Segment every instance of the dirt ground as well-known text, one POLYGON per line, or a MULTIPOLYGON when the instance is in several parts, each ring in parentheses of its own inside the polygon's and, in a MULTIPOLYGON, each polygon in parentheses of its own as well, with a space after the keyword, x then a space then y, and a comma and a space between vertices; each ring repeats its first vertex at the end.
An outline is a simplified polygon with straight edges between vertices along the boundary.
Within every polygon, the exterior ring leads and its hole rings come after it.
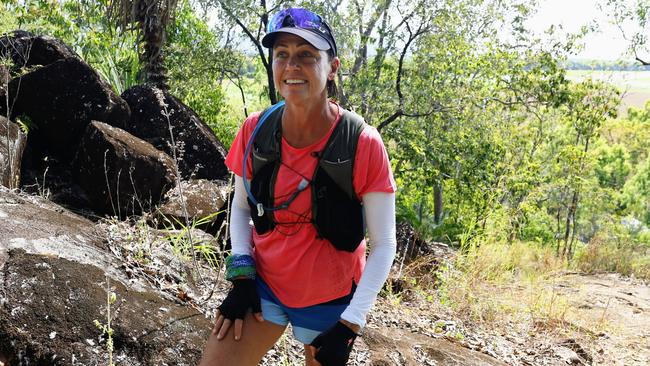
POLYGON ((572 365, 643 366, 650 365, 650 288, 647 283, 615 274, 596 274, 564 273, 548 279, 533 287, 519 285, 506 288, 492 289, 492 297, 506 299, 502 305, 506 304, 512 307, 526 308, 530 313, 491 324, 466 325, 462 331, 464 338, 459 342, 470 348, 477 349, 511 365, 572 365), (537 298, 545 299, 535 304, 537 298))
POLYGON ((487 289, 479 301, 484 302, 496 300, 498 312, 493 319, 473 320, 453 312, 447 307, 441 305, 436 297, 404 294, 399 300, 381 297, 369 316, 369 323, 363 341, 359 346, 352 365, 384 365, 399 366, 422 365, 481 365, 504 364, 516 366, 575 365, 640 366, 650 365, 650 287, 645 283, 615 274, 594 274, 562 273, 530 286, 519 284, 487 289), (445 358, 429 357, 435 354, 452 355, 445 358), (477 357, 476 353, 483 354, 484 358, 477 357))
POLYGON ((585 335, 585 343, 587 350, 592 356, 594 365, 650 365, 650 286, 642 282, 629 279, 616 274, 583 275, 579 274, 569 274, 557 279, 554 286, 558 293, 565 296, 569 301, 577 329, 599 329, 600 331, 585 335))

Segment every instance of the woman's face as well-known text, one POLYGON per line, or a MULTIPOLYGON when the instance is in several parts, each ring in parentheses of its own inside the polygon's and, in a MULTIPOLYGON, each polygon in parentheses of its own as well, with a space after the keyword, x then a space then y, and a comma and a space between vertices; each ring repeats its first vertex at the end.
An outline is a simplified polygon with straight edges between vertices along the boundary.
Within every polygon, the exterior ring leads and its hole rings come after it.
POLYGON ((328 80, 333 80, 340 63, 338 58, 329 59, 327 52, 318 50, 302 38, 292 34, 280 34, 275 41, 273 49, 273 63, 274 83, 277 89, 287 102, 305 102, 315 98, 327 98, 326 84, 328 80))

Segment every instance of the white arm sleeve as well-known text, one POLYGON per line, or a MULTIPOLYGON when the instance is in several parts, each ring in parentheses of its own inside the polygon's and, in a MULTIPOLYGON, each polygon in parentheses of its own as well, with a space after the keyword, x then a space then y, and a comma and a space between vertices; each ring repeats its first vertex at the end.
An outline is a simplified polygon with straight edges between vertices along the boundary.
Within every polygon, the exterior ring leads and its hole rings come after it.
POLYGON ((363 327, 366 323, 366 316, 376 300, 378 294, 387 278, 395 256, 396 248, 395 203, 395 193, 371 192, 362 196, 364 212, 370 241, 370 251, 364 271, 350 304, 342 314, 340 318, 363 327))
POLYGON ((235 175, 235 188, 230 216, 230 223, 229 227, 232 249, 232 254, 241 254, 252 255, 252 221, 250 217, 250 208, 247 201, 246 193, 242 177, 235 175))

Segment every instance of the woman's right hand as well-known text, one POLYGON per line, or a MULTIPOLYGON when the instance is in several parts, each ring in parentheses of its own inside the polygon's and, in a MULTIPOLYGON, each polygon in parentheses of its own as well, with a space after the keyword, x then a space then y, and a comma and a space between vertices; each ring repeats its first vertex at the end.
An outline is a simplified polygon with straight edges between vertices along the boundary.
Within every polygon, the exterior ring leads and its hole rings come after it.
POLYGON ((233 280, 233 286, 224 300, 217 310, 216 315, 216 321, 212 331, 212 335, 217 335, 218 341, 225 337, 230 327, 234 322, 234 339, 238 340, 242 338, 243 320, 250 307, 257 321, 263 321, 261 310, 260 298, 257 292, 255 280, 247 278, 242 279, 237 279, 233 280))

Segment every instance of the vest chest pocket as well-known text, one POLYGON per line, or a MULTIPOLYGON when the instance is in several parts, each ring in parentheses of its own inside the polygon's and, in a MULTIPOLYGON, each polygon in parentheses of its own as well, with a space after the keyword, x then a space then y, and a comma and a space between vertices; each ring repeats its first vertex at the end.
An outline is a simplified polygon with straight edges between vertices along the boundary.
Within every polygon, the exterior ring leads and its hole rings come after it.
POLYGON ((274 152, 267 153, 259 151, 255 148, 252 153, 252 162, 253 176, 263 167, 268 164, 274 163, 277 158, 277 154, 273 153, 274 152))
POLYGON ((335 161, 324 159, 324 158, 320 160, 319 165, 336 184, 339 187, 352 199, 356 199, 356 195, 352 183, 352 167, 353 161, 349 158, 343 160, 339 159, 335 161))

